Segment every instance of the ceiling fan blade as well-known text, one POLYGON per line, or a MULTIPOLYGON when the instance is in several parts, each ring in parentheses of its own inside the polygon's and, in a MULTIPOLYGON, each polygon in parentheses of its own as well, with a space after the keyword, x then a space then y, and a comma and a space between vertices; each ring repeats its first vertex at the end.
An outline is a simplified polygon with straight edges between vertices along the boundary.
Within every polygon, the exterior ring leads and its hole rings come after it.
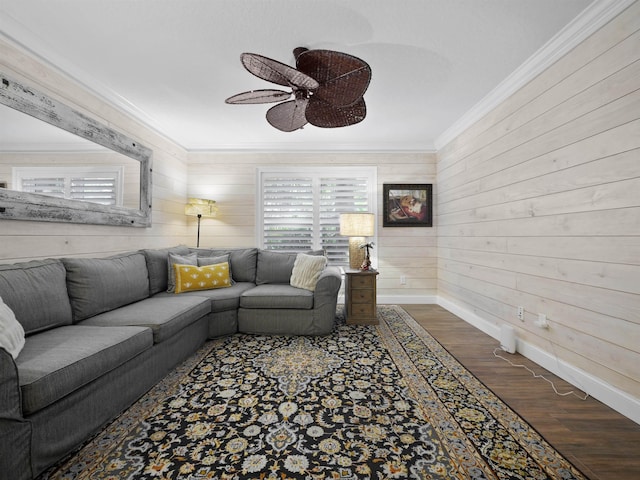
POLYGON ((260 78, 280 85, 296 87, 302 89, 313 90, 318 88, 318 82, 313 78, 287 65, 272 59, 257 54, 249 53, 243 53, 241 56, 241 62, 248 71, 254 75, 260 78))
POLYGON ((285 132, 291 132, 301 128, 308 123, 305 114, 309 101, 306 97, 281 103, 270 108, 267 112, 266 117, 268 122, 274 127, 285 132))
POLYGON ((364 99, 362 98, 352 105, 344 107, 337 107, 326 102, 318 100, 315 96, 311 98, 306 109, 306 118, 309 123, 315 126, 325 128, 332 128, 348 126, 356 124, 362 121, 366 116, 366 105, 364 99))
POLYGON ((320 86, 313 94, 317 98, 335 106, 342 107, 354 104, 365 94, 371 79, 371 68, 367 63, 357 57, 340 52, 325 50, 308 50, 299 54, 297 58, 297 66, 298 70, 317 80, 320 86))
POLYGON ((283 101, 289 99, 293 93, 284 91, 272 89, 264 89, 262 90, 256 90, 240 93, 226 99, 224 103, 233 104, 252 104, 273 103, 283 101))

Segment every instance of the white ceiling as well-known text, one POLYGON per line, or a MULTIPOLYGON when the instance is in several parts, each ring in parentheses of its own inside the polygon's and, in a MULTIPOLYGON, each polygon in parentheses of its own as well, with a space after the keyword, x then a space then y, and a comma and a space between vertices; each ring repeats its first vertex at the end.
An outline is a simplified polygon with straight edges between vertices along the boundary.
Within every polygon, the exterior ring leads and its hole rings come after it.
POLYGON ((591 4, 591 0, 123 0, 0 0, 0 33, 17 42, 189 150, 244 149, 265 150, 366 150, 371 151, 432 150, 446 131, 591 4), (323 129, 311 126, 292 133, 279 132, 267 123, 264 116, 270 105, 226 105, 224 99, 241 91, 275 87, 245 71, 238 58, 242 52, 258 53, 294 66, 292 50, 298 46, 336 50, 358 56, 370 64, 373 78, 366 94, 367 118, 358 125, 335 129, 323 129))

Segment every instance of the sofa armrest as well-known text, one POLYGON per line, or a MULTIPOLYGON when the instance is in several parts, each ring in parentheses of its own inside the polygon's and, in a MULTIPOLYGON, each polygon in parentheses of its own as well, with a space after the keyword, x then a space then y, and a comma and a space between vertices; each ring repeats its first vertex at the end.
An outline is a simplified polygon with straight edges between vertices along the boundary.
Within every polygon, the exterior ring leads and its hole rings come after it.
POLYGON ((0 478, 4 478, 1 472, 11 472, 15 479, 31 478, 30 446, 31 430, 30 423, 22 417, 21 396, 17 367, 11 355, 5 349, 0 347, 0 453, 0 478))
POLYGON ((337 298, 342 282, 342 276, 339 268, 334 266, 328 266, 323 271, 318 279, 314 293, 314 304, 315 306, 320 299, 327 298, 334 302, 337 298))

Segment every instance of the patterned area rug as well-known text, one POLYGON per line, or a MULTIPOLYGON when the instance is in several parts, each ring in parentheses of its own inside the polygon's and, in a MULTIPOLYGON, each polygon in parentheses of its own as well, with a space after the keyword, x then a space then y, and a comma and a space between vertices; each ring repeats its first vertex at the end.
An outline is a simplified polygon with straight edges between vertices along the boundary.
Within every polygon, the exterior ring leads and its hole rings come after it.
POLYGON ((73 456, 43 475, 40 479, 177 479, 279 479, 581 479, 585 478, 537 433, 464 368, 399 306, 379 306, 379 327, 345 325, 341 312, 334 334, 324 337, 301 337, 237 335, 211 341, 165 379, 73 456))

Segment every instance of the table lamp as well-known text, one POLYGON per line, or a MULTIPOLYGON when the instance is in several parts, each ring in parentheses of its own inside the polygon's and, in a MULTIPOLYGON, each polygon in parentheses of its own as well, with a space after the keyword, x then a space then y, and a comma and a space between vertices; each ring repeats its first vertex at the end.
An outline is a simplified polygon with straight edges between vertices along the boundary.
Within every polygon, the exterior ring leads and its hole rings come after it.
POLYGON ((364 237, 373 236, 375 232, 375 216, 371 213, 357 213, 342 213, 340 216, 340 235, 349 236, 349 266, 353 269, 359 269, 365 259, 365 251, 360 247, 367 242, 364 237))

